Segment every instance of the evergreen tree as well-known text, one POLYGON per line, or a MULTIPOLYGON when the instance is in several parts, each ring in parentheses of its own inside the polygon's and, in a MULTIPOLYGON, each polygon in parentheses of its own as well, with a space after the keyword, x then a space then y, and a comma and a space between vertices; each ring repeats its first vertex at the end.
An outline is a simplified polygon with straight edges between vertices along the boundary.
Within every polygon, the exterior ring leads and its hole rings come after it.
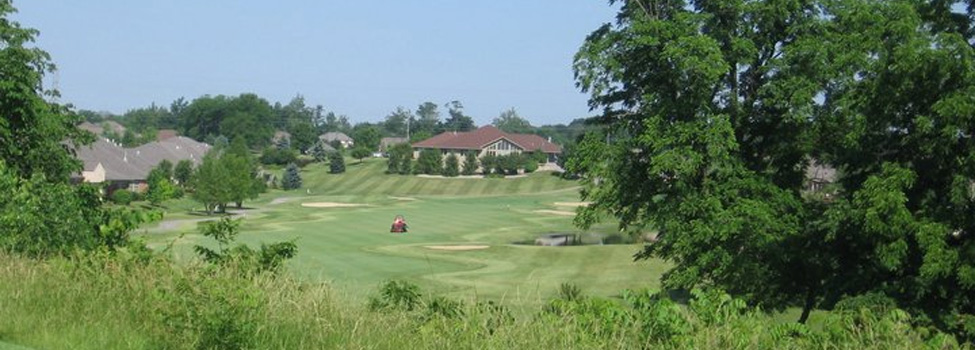
POLYGON ((282 177, 281 181, 282 189, 287 190, 299 189, 302 185, 302 180, 300 176, 300 170, 295 163, 289 163, 286 168, 282 177))
POLYGON ((455 177, 459 175, 459 159, 455 154, 451 153, 446 157, 443 170, 442 172, 444 176, 449 177, 455 177))
POLYGON ((420 153, 417 163, 417 171, 422 174, 436 175, 441 173, 443 166, 441 152, 435 149, 423 149, 420 153))
POLYGON ((477 170, 478 166, 477 153, 472 151, 465 153, 465 161, 464 159, 462 174, 465 175, 474 175, 477 170))
POLYGON ((330 152, 329 156, 330 162, 330 173, 334 174, 345 173, 345 163, 344 158, 342 154, 336 151, 337 152, 330 152))

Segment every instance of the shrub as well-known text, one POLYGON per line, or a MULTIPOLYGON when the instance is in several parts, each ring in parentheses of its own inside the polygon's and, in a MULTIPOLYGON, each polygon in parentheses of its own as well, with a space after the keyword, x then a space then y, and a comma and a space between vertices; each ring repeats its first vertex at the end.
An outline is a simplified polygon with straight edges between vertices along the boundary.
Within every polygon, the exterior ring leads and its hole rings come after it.
POLYGON ((465 156, 462 173, 464 175, 473 175, 477 171, 478 165, 477 154, 474 152, 466 152, 465 156))
POLYGON ((391 280, 384 283, 380 288, 379 296, 370 297, 368 305, 371 310, 376 311, 386 309, 412 311, 420 305, 422 295, 417 285, 410 282, 398 280, 391 280))
POLYGON ((120 189, 113 192, 111 196, 111 201, 116 204, 122 205, 126 205, 130 204, 133 200, 134 195, 131 191, 124 189, 120 189))
POLYGON ((449 177, 455 177, 459 175, 459 162, 458 158, 455 154, 451 153, 452 154, 448 155, 445 161, 444 167, 442 172, 444 176, 449 177))
POLYGON ((423 149, 420 153, 417 162, 416 170, 418 173, 434 175, 440 174, 443 168, 441 151, 434 149, 423 149))
POLYGON ((289 163, 297 162, 297 152, 290 149, 282 149, 274 147, 269 147, 264 149, 260 158, 260 163, 267 165, 285 165, 289 163))

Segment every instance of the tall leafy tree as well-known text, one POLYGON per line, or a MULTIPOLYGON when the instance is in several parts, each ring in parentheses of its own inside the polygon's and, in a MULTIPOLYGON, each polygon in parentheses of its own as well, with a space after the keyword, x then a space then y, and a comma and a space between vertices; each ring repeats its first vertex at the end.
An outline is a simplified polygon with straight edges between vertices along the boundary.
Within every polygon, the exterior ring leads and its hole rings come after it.
POLYGON ((415 122, 411 122, 410 133, 415 134, 427 133, 431 135, 434 135, 442 131, 440 127, 440 114, 437 104, 428 101, 423 103, 418 106, 416 113, 417 118, 415 122))
POLYGON ((193 173, 193 163, 189 160, 185 159, 179 161, 176 165, 173 171, 173 178, 177 183, 179 185, 183 187, 187 186, 190 182, 191 177, 193 173))
POLYGON ((257 163, 245 143, 243 137, 237 137, 231 143, 225 152, 221 155, 219 163, 226 173, 225 185, 229 190, 229 201, 234 202, 237 208, 242 208, 244 200, 257 198, 259 194, 263 191, 262 187, 254 184, 264 182, 257 177, 257 163))
POLYGON ((415 119, 412 112, 402 107, 397 107, 397 109, 386 116, 384 121, 382 124, 383 133, 388 136, 395 137, 405 137, 407 134, 407 122, 415 119))
POLYGON ((448 108, 449 118, 444 123, 443 129, 449 131, 465 132, 473 130, 477 127, 476 126, 472 118, 464 114, 462 102, 454 100, 444 106, 448 108))
POLYGON ((378 150, 381 140, 381 133, 378 127, 368 123, 361 123, 356 125, 351 136, 353 139, 356 147, 361 147, 371 152, 378 150))
POLYGON ((230 175, 226 168, 222 166, 218 152, 211 150, 204 157, 201 163, 196 169, 192 177, 194 190, 191 197, 204 205, 205 212, 209 215, 218 209, 224 210, 227 203, 231 201, 231 196, 232 190, 229 186, 230 182, 229 179, 230 175))
POLYGON ((80 145, 93 141, 90 135, 73 126, 83 120, 78 116, 67 112, 65 108, 45 101, 45 96, 57 96, 58 92, 44 89, 42 80, 45 74, 53 72, 55 68, 47 52, 32 46, 38 30, 24 28, 7 17, 16 10, 9 0, 2 0, 0 4, 0 117, 0 159, 4 160, 8 168, 19 177, 26 178, 36 173, 43 174, 51 181, 68 181, 70 174, 81 170, 81 163, 72 156, 63 141, 73 140, 80 145))
POLYGON ((974 319, 968 268, 973 197, 964 199, 975 175, 967 160, 975 158, 968 130, 973 130, 972 73, 975 69, 970 38, 925 21, 917 12, 919 2, 850 0, 824 1, 634 1, 623 2, 616 24, 607 24, 591 34, 575 58, 578 86, 591 94, 590 104, 609 135, 585 137, 566 165, 570 173, 582 174, 584 198, 594 201, 576 218, 583 227, 596 222, 601 211, 617 217, 624 230, 658 229, 658 242, 648 246, 637 257, 661 257, 675 263, 662 282, 673 289, 715 284, 766 308, 801 305, 803 322, 813 307, 830 307, 845 296, 877 291, 897 300, 902 306, 926 314, 939 326, 950 328, 974 319), (838 166, 842 174, 840 190, 830 196, 812 196, 803 191, 804 171, 813 158, 838 166))
POLYGON ((519 116, 517 112, 514 108, 512 108, 502 112, 499 116, 492 121, 492 125, 506 132, 515 133, 531 133, 533 129, 529 121, 519 116))

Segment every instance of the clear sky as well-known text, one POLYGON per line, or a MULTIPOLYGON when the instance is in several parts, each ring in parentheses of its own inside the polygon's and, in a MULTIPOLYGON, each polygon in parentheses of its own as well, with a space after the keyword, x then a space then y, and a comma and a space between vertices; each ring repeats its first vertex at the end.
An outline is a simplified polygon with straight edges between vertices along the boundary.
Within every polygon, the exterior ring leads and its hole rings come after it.
POLYGON ((96 0, 14 0, 19 12, 12 17, 24 26, 41 30, 37 45, 50 53, 59 68, 58 81, 63 103, 72 103, 76 108, 119 113, 154 103, 165 106, 180 96, 192 99, 205 94, 235 95, 251 91, 273 102, 286 103, 297 94, 303 95, 309 105, 321 104, 328 110, 347 115, 353 122, 381 120, 399 105, 415 111, 420 102, 431 101, 440 104, 459 99, 480 126, 489 122, 503 110, 513 107, 534 125, 562 123, 590 115, 585 96, 575 86, 571 66, 572 58, 587 34, 614 18, 615 10, 604 0, 497 0, 333 1, 293 0, 270 1, 192 0, 96 0))

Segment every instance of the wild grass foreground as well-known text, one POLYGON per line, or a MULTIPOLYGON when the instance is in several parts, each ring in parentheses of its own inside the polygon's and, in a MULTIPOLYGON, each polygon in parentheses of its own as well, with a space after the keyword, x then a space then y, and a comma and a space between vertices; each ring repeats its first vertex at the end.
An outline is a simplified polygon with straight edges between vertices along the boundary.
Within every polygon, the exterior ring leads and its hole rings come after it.
POLYGON ((123 254, 37 260, 0 253, 0 342, 38 348, 107 349, 217 349, 238 348, 271 349, 339 348, 346 349, 450 349, 467 348, 490 349, 532 348, 563 349, 604 348, 784 349, 801 348, 865 349, 922 348, 952 349, 960 347, 951 336, 912 328, 910 315, 896 309, 842 309, 828 313, 821 324, 813 326, 778 322, 724 293, 695 292, 686 306, 649 291, 624 291, 622 300, 589 297, 576 288, 565 284, 557 297, 535 310, 510 309, 499 303, 430 296, 409 282, 390 281, 373 291, 369 303, 347 303, 347 296, 338 295, 326 284, 304 284, 284 274, 252 273, 237 265, 178 265, 158 256, 123 254))

